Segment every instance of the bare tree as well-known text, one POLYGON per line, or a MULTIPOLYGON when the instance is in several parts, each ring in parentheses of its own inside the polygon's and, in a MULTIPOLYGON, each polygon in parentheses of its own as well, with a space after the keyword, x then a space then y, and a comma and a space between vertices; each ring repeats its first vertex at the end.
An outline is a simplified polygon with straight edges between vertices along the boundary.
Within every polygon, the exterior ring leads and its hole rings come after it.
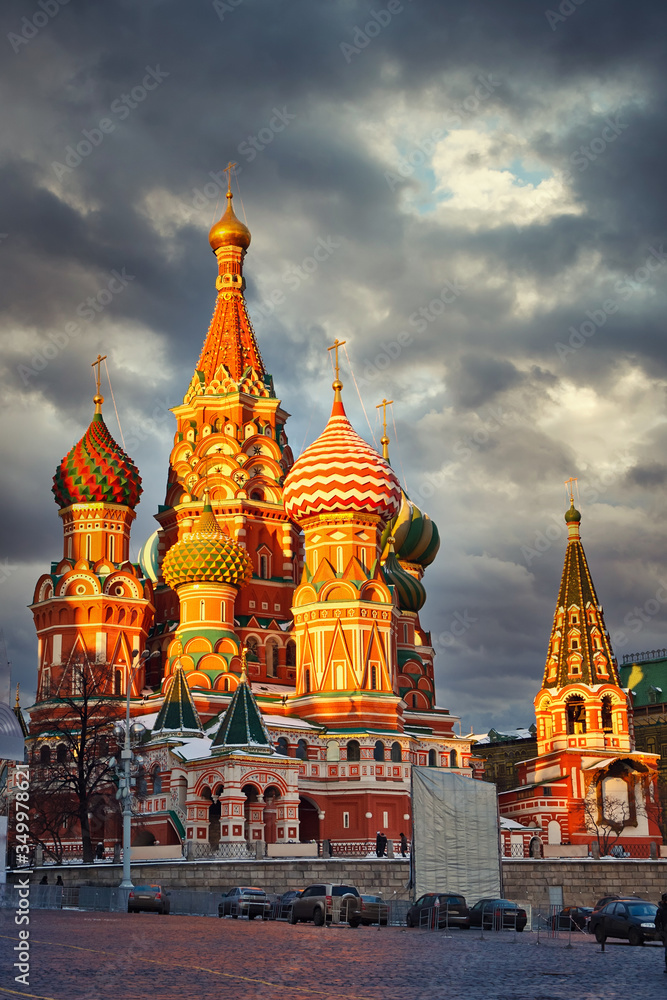
POLYGON ((614 846, 620 838, 631 817, 628 802, 620 798, 604 794, 600 799, 589 796, 584 801, 583 808, 586 829, 596 837, 599 849, 600 856, 608 856, 614 846))
POLYGON ((113 723, 119 718, 119 700, 104 693, 109 690, 110 666, 80 658, 68 664, 66 684, 61 684, 57 697, 50 699, 53 706, 49 719, 44 721, 36 731, 32 729, 30 737, 33 754, 33 793, 36 805, 33 816, 34 839, 45 846, 49 843, 49 853, 62 855, 62 845, 55 826, 71 819, 75 821, 80 833, 84 862, 93 862, 93 847, 90 824, 90 815, 115 805, 114 773, 109 763, 109 744, 113 723), (62 693, 66 686, 72 694, 62 693))

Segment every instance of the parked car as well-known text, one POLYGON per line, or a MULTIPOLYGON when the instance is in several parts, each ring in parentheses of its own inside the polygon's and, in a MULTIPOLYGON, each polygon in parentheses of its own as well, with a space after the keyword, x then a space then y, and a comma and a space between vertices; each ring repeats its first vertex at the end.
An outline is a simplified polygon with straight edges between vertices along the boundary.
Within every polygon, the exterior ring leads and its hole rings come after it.
POLYGON ((552 929, 565 930, 574 929, 582 931, 587 930, 588 921, 593 911, 593 907, 579 907, 575 906, 562 908, 559 913, 551 915, 549 923, 552 929))
POLYGON ((482 898, 469 911, 469 925, 489 929, 515 929, 523 932, 527 922, 527 912, 515 902, 503 899, 489 898, 482 898))
POLYGON ((288 890, 278 896, 273 908, 275 918, 288 918, 291 911, 293 901, 300 896, 302 890, 288 890))
POLYGON ((469 912, 465 898, 461 895, 453 893, 436 893, 432 892, 422 895, 409 909, 406 916, 406 923, 408 927, 433 927, 437 926, 441 928, 449 926, 469 929, 469 912))
POLYGON ((642 945, 645 940, 660 940, 660 934, 655 927, 656 904, 633 896, 610 901, 592 913, 589 924, 589 932, 595 935, 597 941, 601 943, 608 937, 627 939, 632 946, 642 945))
POLYGON ((300 921, 311 921, 318 926, 322 926, 326 922, 346 921, 353 927, 357 927, 361 922, 361 897, 357 888, 347 884, 328 884, 318 883, 306 887, 298 897, 293 900, 289 920, 293 925, 300 921))
POLYGON ((271 909, 271 904, 264 890, 256 887, 236 887, 223 894, 218 906, 218 916, 221 917, 229 915, 236 919, 240 916, 245 916, 249 919, 253 919, 258 916, 268 920, 271 909))
POLYGON ((368 926, 374 924, 386 925, 388 922, 388 905, 383 899, 381 895, 372 895, 362 894, 361 899, 361 925, 368 926))
POLYGON ((165 915, 170 913, 170 905, 169 894, 158 884, 137 885, 129 892, 128 901, 128 913, 135 913, 140 911, 155 912, 165 915))
POLYGON ((596 911, 604 906, 609 902, 621 899, 643 899, 635 894, 610 894, 599 899, 592 910, 596 911))

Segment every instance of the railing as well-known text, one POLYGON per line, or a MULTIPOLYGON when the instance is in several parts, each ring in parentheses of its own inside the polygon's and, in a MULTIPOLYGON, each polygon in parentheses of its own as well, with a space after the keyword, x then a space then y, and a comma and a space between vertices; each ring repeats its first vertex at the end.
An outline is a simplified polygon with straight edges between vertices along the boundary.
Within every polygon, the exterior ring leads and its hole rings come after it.
POLYGON ((623 655, 623 664, 641 663, 659 659, 667 658, 667 649, 656 650, 627 654, 623 655))
MULTIPOLYGON (((323 845, 329 844, 330 857, 376 857, 376 839, 354 839, 348 840, 337 839, 326 841, 319 841, 319 856, 326 856, 327 852, 323 845)), ((393 844, 393 858, 401 858, 400 847, 400 841, 396 840, 393 844)), ((392 842, 388 842, 384 857, 389 856, 387 852, 389 847, 392 842)), ((409 846, 405 858, 409 857, 409 846)))

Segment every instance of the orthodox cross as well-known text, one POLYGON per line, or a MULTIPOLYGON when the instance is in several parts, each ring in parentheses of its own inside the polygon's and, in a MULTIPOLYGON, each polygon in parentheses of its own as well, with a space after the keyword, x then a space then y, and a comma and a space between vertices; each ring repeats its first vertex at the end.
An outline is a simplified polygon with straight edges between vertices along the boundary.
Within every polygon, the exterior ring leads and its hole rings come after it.
POLYGON ((332 346, 328 347, 329 352, 333 350, 335 351, 335 360, 334 364, 335 372, 335 379, 337 383, 339 380, 339 366, 338 349, 346 343, 346 341, 339 341, 337 338, 332 346))
POLYGON ((101 381, 101 363, 107 359, 107 356, 102 356, 98 354, 96 361, 92 363, 91 367, 97 367, 97 372, 95 376, 96 382, 96 389, 97 395, 100 395, 101 381))
POLYGON ((569 495, 570 499, 572 505, 574 505, 574 493, 575 485, 578 481, 578 477, 570 477, 565 483, 566 489, 569 495))
POLYGON ((389 439, 387 436, 387 430, 386 409, 387 405, 393 404, 393 400, 388 401, 385 397, 381 403, 376 405, 377 410, 381 407, 383 408, 383 436, 381 440, 383 448, 383 459, 388 460, 389 456, 388 451, 389 439))
POLYGON ((229 162, 226 168, 224 168, 223 172, 227 173, 228 181, 228 194, 232 193, 231 192, 231 171, 236 167, 237 163, 230 161, 229 162))

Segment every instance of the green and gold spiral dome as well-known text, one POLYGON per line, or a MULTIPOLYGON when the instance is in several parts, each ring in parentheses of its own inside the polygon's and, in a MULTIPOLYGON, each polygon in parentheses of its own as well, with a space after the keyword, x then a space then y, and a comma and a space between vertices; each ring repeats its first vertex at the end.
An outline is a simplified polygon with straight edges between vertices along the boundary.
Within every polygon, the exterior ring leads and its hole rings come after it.
POLYGON ((193 532, 185 536, 169 549, 162 562, 162 574, 167 585, 174 589, 186 583, 203 582, 219 582, 241 587, 252 577, 252 564, 247 552, 223 531, 216 519, 211 506, 206 497, 205 506, 193 532))
POLYGON ((394 537, 396 557, 401 561, 418 564, 423 567, 430 565, 437 555, 440 545, 439 533, 434 522, 425 514, 402 491, 402 500, 399 512, 387 525, 383 533, 382 540, 383 550, 390 535, 394 537))

